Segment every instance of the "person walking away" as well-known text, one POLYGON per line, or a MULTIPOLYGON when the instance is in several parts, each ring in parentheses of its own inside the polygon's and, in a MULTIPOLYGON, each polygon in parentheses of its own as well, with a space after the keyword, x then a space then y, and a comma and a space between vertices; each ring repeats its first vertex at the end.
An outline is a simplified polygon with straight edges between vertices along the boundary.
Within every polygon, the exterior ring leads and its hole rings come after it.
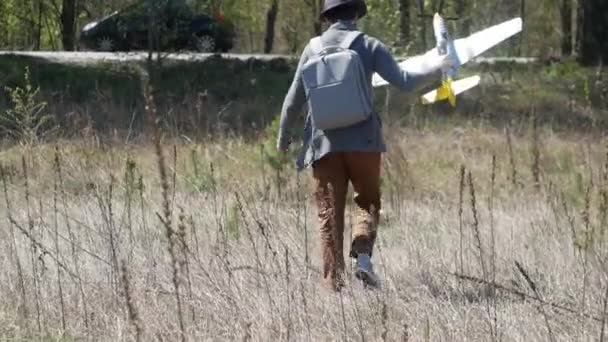
POLYGON ((344 255, 343 249, 346 197, 349 183, 353 185, 356 216, 349 256, 355 260, 355 277, 373 289, 381 285, 371 262, 376 237, 381 207, 380 179, 381 167, 381 154, 387 151, 382 134, 382 123, 378 113, 372 109, 372 75, 376 72, 392 85, 404 91, 411 91, 424 80, 437 75, 454 64, 449 56, 430 57, 425 63, 426 67, 417 74, 401 70, 386 46, 377 39, 364 34, 357 30, 357 21, 368 13, 365 0, 325 0, 321 18, 331 25, 321 36, 312 39, 302 53, 293 81, 284 101, 281 114, 277 148, 283 152, 287 152, 294 136, 294 124, 303 106, 308 104, 308 113, 305 124, 302 149, 296 163, 299 172, 312 166, 320 232, 323 264, 322 268, 323 284, 333 290, 338 291, 344 286, 344 255))

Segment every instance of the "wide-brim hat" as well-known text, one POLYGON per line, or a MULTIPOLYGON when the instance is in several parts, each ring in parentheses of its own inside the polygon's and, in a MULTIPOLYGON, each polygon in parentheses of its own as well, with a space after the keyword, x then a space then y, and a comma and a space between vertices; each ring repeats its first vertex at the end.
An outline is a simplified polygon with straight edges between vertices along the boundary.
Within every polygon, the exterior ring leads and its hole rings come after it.
POLYGON ((340 6, 349 5, 353 5, 357 6, 358 18, 361 18, 367 14, 367 6, 364 0, 325 0, 324 3, 323 9, 320 15, 322 17, 324 17, 326 13, 340 6))

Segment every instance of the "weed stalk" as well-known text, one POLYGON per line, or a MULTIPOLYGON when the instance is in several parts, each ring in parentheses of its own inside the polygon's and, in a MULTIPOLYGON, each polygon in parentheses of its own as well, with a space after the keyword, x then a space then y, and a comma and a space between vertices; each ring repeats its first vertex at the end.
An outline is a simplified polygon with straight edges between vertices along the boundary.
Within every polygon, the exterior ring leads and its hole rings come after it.
POLYGON ((131 285, 129 278, 129 270, 127 266, 125 261, 123 259, 122 266, 122 283, 125 297, 125 301, 127 308, 128 313, 129 321, 135 331, 135 338, 137 342, 142 341, 143 331, 142 326, 137 308, 135 302, 131 285))
MULTIPOLYGON (((34 299, 39 336, 42 336, 42 321, 40 303, 40 295, 41 297, 39 282, 39 277, 37 267, 37 249, 35 244, 31 243, 30 246, 30 252, 34 290, 34 299)), ((27 163, 24 155, 22 157, 22 168, 24 179, 24 193, 26 204, 26 208, 28 231, 33 240, 35 238, 34 223, 31 211, 30 196, 29 179, 27 163)))
MULTIPOLYGON (((58 219, 59 215, 58 202, 58 179, 55 177, 53 188, 53 200, 54 222, 54 235, 55 253, 60 256, 59 239, 59 226, 58 219)), ((61 319, 63 335, 62 337, 65 337, 66 326, 65 313, 65 306, 63 292, 62 277, 61 269, 57 263, 57 277, 58 295, 60 304, 61 314, 61 319)))
POLYGON ((169 183, 164 153, 161 144, 161 136, 158 117, 151 88, 148 84, 144 84, 144 96, 146 103, 146 110, 148 117, 152 122, 152 126, 154 133, 154 142, 155 152, 157 159, 157 165, 159 173, 162 193, 162 203, 163 211, 162 216, 157 214, 164 227, 168 243, 168 251, 171 257, 172 275, 172 280, 176 301, 178 318, 180 329, 180 338, 182 342, 186 341, 186 334, 182 308, 182 301, 180 293, 180 277, 179 262, 176 253, 176 247, 175 234, 172 222, 172 216, 169 189, 169 183))
POLYGON ((533 159, 532 168, 532 173, 533 177, 534 187, 537 191, 540 191, 541 183, 541 169, 540 160, 541 156, 540 149, 540 143, 538 123, 538 119, 535 113, 533 113, 532 122, 532 155, 533 159))
POLYGON ((512 137, 510 126, 506 126, 506 135, 510 166, 511 172, 511 177, 510 175, 512 185, 514 190, 516 188, 518 183, 517 176, 517 171, 514 152, 512 137))
POLYGON ((6 168, 2 165, 0 165, 0 174, 2 179, 4 198, 5 196, 5 204, 7 212, 7 218, 10 229, 11 241, 11 253, 15 260, 19 282, 19 286, 21 294, 21 305, 19 305, 18 310, 24 322, 28 322, 29 318, 28 302, 26 293, 23 269, 18 251, 17 238, 15 234, 15 228, 14 221, 12 218, 12 208, 8 192, 7 175, 6 168))
POLYGON ((89 322, 87 302, 82 277, 78 255, 76 248, 76 238, 71 225, 68 213, 67 196, 65 189, 63 185, 64 181, 63 177, 61 157, 60 151, 58 146, 55 146, 54 164, 55 176, 58 187, 58 191, 60 192, 62 204, 64 223, 67 228, 70 242, 72 262, 75 269, 75 274, 77 275, 77 279, 83 310, 83 320, 88 334, 89 329, 89 322))

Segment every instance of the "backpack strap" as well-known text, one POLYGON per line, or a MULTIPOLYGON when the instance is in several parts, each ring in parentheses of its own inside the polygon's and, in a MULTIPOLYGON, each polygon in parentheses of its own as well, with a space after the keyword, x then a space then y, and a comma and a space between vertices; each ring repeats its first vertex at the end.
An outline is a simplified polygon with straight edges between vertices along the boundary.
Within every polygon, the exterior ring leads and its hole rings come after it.
POLYGON ((359 31, 348 31, 348 32, 339 46, 343 49, 349 49, 354 42, 359 36, 363 35, 363 33, 359 31))
MULTIPOLYGON (((339 47, 346 50, 349 49, 356 39, 358 39, 363 33, 359 31, 348 31, 341 43, 340 42, 339 47)), ((314 55, 319 54, 323 51, 325 47, 321 38, 321 36, 317 36, 310 40, 310 48, 314 55)))
POLYGON ((310 40, 310 48, 315 55, 316 55, 322 52, 324 48, 324 46, 320 36, 318 36, 310 40))

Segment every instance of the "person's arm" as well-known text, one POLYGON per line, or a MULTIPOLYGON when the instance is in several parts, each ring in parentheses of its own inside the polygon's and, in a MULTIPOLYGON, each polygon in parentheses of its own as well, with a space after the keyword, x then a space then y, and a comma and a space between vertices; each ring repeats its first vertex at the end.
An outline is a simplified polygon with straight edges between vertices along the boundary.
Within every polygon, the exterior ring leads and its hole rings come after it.
POLYGON ((377 40, 372 42, 373 45, 374 71, 378 73, 382 78, 392 85, 404 91, 409 91, 420 85, 423 82, 430 79, 434 76, 439 77, 442 69, 446 69, 451 65, 452 61, 448 55, 438 56, 435 54, 428 53, 422 56, 411 57, 417 66, 414 70, 402 70, 386 46, 377 40))
POLYGON ((306 101, 306 96, 301 74, 303 65, 308 61, 308 51, 309 47, 307 46, 304 50, 299 62, 290 88, 284 100, 281 113, 279 135, 278 134, 277 148, 281 151, 287 151, 291 142, 293 126, 296 120, 297 116, 301 111, 306 101))

